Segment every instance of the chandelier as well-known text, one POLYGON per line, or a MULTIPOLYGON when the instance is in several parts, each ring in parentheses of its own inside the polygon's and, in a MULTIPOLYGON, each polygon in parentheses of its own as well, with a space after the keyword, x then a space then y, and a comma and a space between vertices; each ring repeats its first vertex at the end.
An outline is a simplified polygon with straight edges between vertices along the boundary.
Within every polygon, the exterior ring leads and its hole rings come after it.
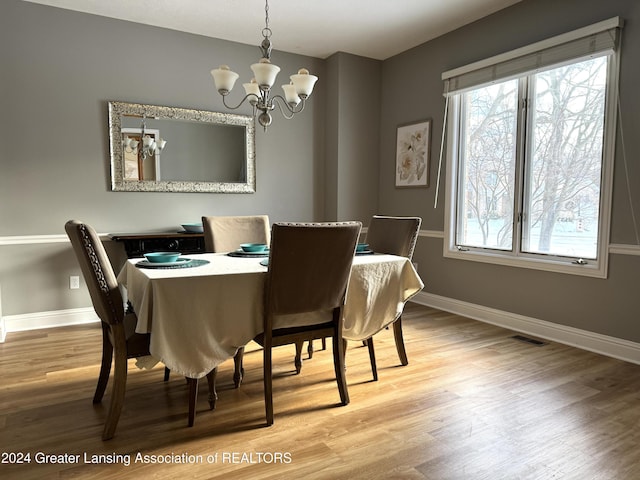
MULTIPOLYGON (((146 131, 145 115, 142 119, 140 139, 142 143, 142 149, 140 153, 143 160, 156 154, 159 154, 164 148, 167 142, 163 139, 159 137, 157 140, 149 135, 146 131)), ((123 140, 123 146, 126 153, 137 153, 136 149, 137 149, 140 142, 134 138, 127 136, 125 136, 123 140)))
POLYGON ((218 68, 211 71, 217 91, 222 96, 224 107, 234 110, 238 108, 247 100, 253 107, 254 118, 259 110, 258 121, 265 131, 272 122, 271 112, 277 105, 284 118, 289 119, 304 109, 306 99, 311 95, 315 83, 319 77, 310 74, 304 67, 295 74, 290 76, 290 84, 282 86, 284 93, 284 98, 280 95, 272 95, 271 89, 281 68, 270 62, 272 47, 270 39, 272 32, 269 26, 269 9, 268 0, 265 0, 265 27, 262 31, 263 39, 259 48, 263 56, 258 62, 251 65, 254 76, 251 82, 243 84, 246 95, 235 108, 226 104, 226 97, 231 91, 239 75, 229 69, 228 65, 222 65, 218 68))

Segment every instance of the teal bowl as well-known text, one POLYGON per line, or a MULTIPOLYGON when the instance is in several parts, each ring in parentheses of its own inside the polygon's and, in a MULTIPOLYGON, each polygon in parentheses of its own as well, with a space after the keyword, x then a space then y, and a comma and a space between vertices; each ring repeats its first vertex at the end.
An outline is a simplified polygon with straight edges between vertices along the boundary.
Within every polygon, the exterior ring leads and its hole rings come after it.
POLYGON ((251 253, 261 253, 265 251, 267 246, 265 245, 267 244, 255 243, 244 243, 240 245, 240 246, 244 252, 251 253))
POLYGON ((356 247, 356 251, 359 252, 363 252, 368 250, 369 248, 369 244, 365 243, 358 243, 356 247))
POLYGON ((168 263, 175 262, 180 257, 181 253, 177 252, 154 252, 152 253, 143 254, 146 260, 152 263, 168 263))

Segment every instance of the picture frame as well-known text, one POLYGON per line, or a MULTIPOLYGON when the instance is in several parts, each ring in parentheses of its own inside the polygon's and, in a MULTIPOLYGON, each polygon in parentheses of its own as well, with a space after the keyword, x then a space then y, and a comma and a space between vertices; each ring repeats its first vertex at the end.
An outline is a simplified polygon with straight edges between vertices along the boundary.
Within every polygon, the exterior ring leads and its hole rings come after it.
POLYGON ((401 125, 397 126, 396 147, 395 174, 395 185, 397 188, 418 187, 429 187, 430 155, 431 133, 431 119, 427 119, 416 122, 401 125))

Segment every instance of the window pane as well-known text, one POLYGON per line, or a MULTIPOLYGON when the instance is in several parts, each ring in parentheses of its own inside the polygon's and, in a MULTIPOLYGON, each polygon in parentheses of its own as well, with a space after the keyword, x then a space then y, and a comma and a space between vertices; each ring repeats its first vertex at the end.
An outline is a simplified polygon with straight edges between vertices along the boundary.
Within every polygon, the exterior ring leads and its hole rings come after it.
POLYGON ((596 259, 597 246, 605 100, 607 72, 607 57, 602 57, 546 71, 534 76, 531 112, 531 125, 528 149, 522 249, 527 252, 596 259))
POLYGON ((477 89, 462 95, 461 108, 460 162, 457 211, 457 222, 456 241, 457 245, 507 250, 512 250, 513 225, 514 186, 518 100, 518 80, 512 80, 477 89))

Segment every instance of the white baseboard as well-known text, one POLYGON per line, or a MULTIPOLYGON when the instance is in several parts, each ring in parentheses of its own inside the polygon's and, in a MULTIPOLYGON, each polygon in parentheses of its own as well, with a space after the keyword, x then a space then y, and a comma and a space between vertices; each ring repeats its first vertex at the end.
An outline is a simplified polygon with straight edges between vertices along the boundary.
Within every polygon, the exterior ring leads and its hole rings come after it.
POLYGON ((99 318, 92 307, 82 308, 63 310, 43 312, 6 316, 2 318, 5 324, 4 332, 6 333, 56 327, 75 325, 99 322, 99 318))
POLYGON ((636 364, 640 364, 640 344, 622 339, 562 325, 495 309, 425 292, 421 292, 411 299, 416 303, 457 314, 466 317, 537 337, 575 347, 636 364))

